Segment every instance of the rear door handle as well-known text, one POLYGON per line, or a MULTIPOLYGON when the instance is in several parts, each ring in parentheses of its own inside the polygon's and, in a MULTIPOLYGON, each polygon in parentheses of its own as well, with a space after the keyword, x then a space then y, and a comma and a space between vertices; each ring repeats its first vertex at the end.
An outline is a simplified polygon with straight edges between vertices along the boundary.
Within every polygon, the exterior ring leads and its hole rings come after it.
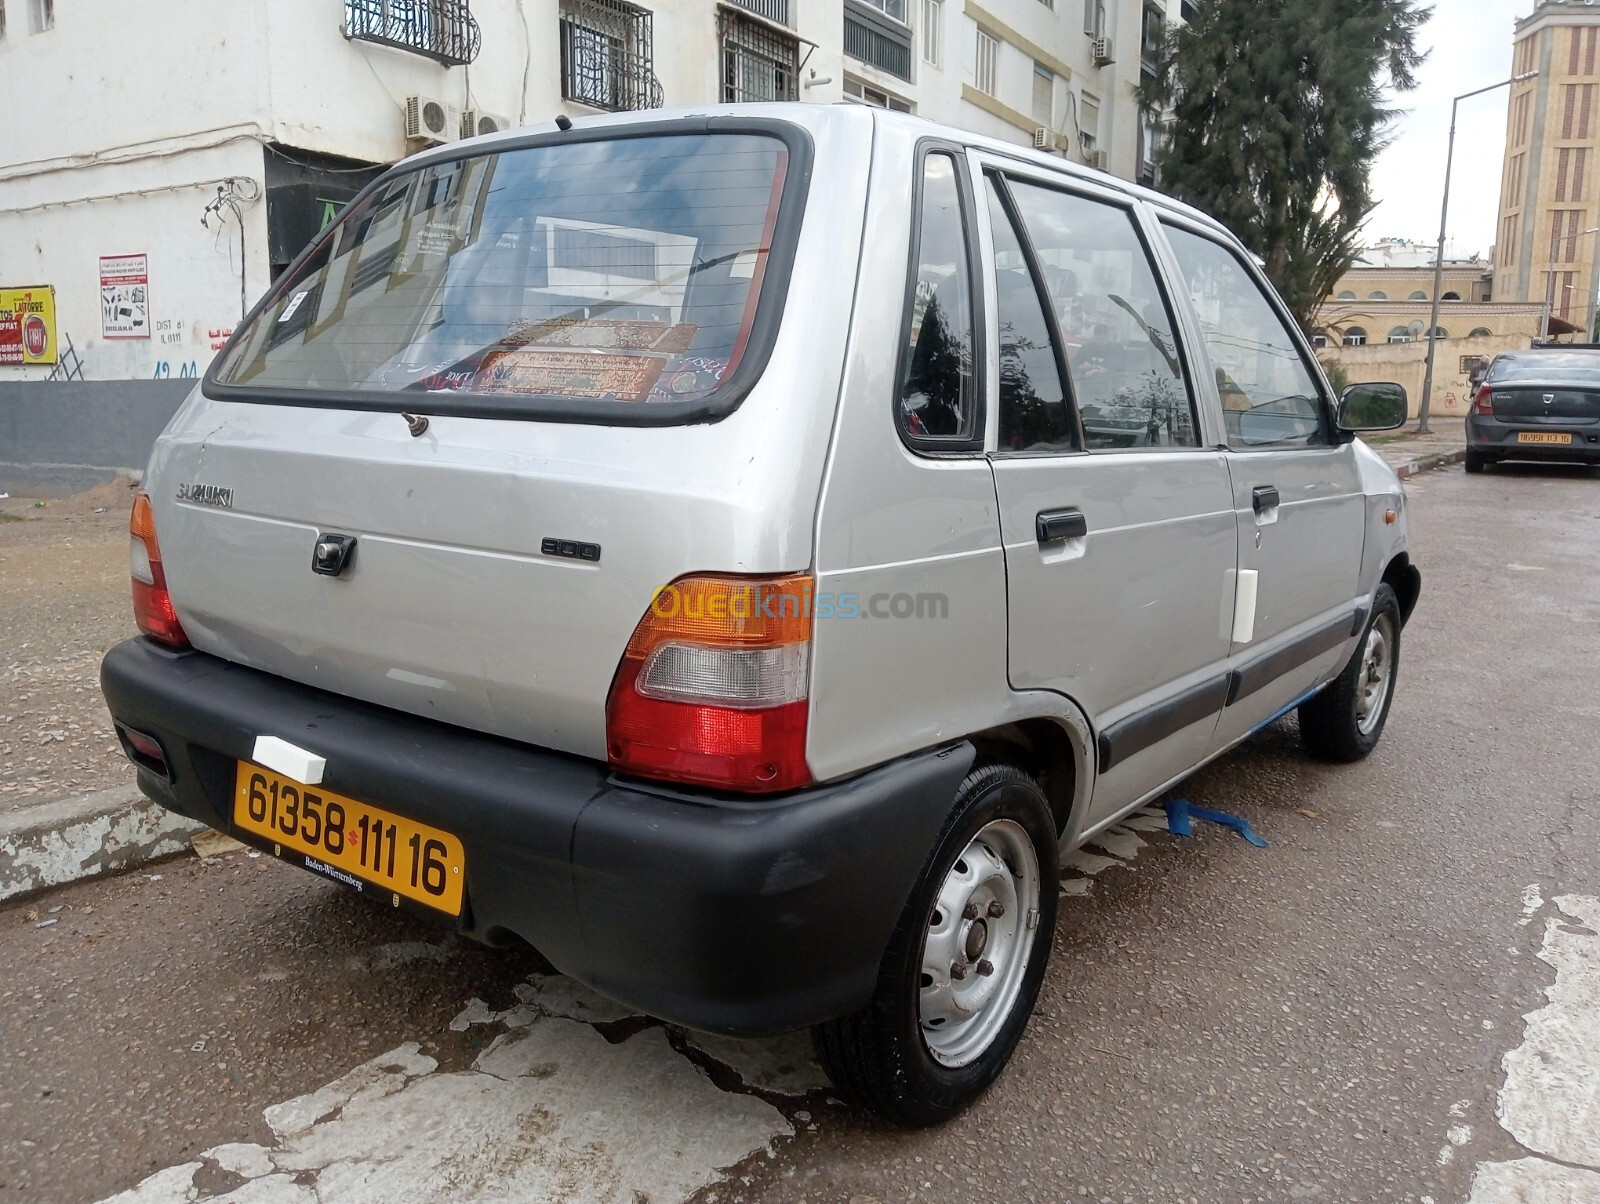
POLYGON ((1087 535, 1088 527, 1085 515, 1077 507, 1039 512, 1036 517, 1036 537, 1040 545, 1072 538, 1081 538, 1087 535))
POLYGON ((1274 486, 1267 485, 1254 487, 1252 491, 1253 510, 1259 514, 1265 509, 1278 506, 1280 502, 1279 490, 1274 486))

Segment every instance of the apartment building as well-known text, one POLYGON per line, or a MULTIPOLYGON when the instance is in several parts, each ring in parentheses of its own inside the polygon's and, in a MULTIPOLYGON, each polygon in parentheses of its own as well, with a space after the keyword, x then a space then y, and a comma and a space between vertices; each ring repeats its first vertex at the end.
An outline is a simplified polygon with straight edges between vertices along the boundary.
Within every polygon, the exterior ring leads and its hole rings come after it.
POLYGON ((376 173, 413 150, 475 134, 605 111, 767 100, 867 103, 905 110, 1151 183, 1154 143, 1134 94, 1167 25, 1192 13, 1190 0, 496 0, 276 0, 271 5, 165 0, 157 23, 148 7, 105 0, 0 0, 0 380, 80 371, 89 380, 197 376, 278 271, 376 173), (13 296, 47 314, 8 354, 6 304, 13 296))
POLYGON ((1539 304, 1550 314, 1550 333, 1589 330, 1594 324, 1600 250, 1600 108, 1600 6, 1581 0, 1540 0, 1530 15, 1515 24, 1513 75, 1538 71, 1536 77, 1511 85, 1494 261, 1494 299, 1539 304))

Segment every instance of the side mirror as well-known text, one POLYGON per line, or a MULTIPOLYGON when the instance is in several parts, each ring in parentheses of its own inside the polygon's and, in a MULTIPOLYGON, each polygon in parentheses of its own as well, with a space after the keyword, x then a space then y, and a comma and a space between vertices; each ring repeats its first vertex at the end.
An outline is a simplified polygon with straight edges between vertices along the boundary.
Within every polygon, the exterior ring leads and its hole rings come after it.
POLYGON ((1409 415, 1408 399, 1404 387, 1396 383, 1378 382, 1355 384, 1348 387, 1342 392, 1336 416, 1336 424, 1340 430, 1351 432, 1391 430, 1404 425, 1409 415))

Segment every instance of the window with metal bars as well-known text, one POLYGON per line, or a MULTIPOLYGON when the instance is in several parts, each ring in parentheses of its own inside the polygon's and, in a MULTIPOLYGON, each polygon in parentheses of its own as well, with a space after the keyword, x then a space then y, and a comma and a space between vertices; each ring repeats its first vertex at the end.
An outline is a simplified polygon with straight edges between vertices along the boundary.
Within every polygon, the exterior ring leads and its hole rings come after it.
POLYGON ((620 0, 562 0, 560 11, 562 94, 565 99, 611 111, 637 110, 661 106, 663 92, 653 70, 653 37, 651 12, 620 0))
POLYGON ((904 23, 904 0, 887 0, 882 4, 845 0, 843 18, 843 44, 845 54, 907 81, 911 81, 913 52, 911 30, 904 23))
POLYGON ((789 0, 729 0, 734 4, 769 20, 785 26, 791 25, 789 0))
POLYGON ((720 38, 723 74, 722 99, 725 103, 752 101, 784 101, 797 99, 797 81, 799 66, 799 39, 787 37, 758 22, 725 10, 719 14, 721 26, 720 38))
POLYGON ((481 44, 481 31, 470 11, 468 0, 346 0, 346 36, 413 52, 449 66, 469 64, 477 58, 481 44))

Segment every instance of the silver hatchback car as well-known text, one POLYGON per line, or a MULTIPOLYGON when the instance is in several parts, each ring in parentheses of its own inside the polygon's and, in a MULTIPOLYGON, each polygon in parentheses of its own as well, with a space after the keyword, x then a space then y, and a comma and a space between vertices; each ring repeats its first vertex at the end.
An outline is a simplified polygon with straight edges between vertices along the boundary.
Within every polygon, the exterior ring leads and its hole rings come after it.
POLYGON ((132 592, 144 633, 106 655, 102 687, 143 791, 165 805, 393 908, 415 909, 486 942, 529 941, 563 972, 664 1020, 735 1035, 813 1027, 820 1058, 843 1091, 905 1125, 938 1122, 969 1103, 1001 1073, 1030 1015, 1053 942, 1059 856, 1294 708, 1310 752, 1340 761, 1363 757, 1380 737, 1393 695, 1402 627, 1418 596, 1400 481, 1352 432, 1404 421, 1398 386, 1359 386, 1334 399, 1301 332, 1238 242, 1210 219, 1158 195, 1047 156, 868 107, 773 104, 615 117, 478 139, 408 159, 367 189, 271 288, 158 441, 132 521, 132 592))

